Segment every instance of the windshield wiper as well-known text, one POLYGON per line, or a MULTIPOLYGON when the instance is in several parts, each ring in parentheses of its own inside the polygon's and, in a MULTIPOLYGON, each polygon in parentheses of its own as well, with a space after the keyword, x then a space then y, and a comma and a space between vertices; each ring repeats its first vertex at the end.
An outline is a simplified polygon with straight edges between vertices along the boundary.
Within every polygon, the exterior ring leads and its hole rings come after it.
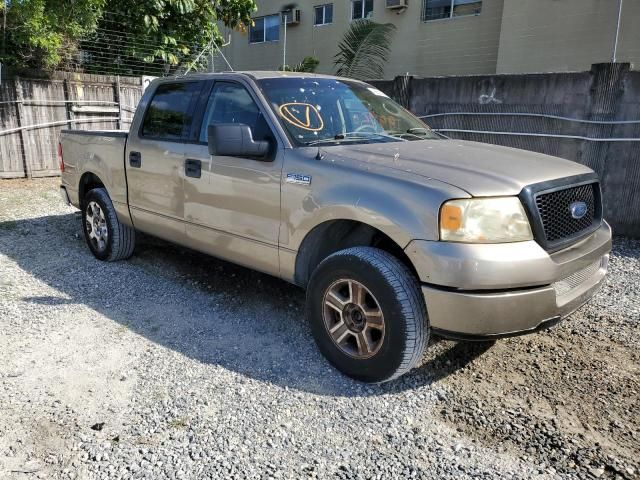
POLYGON ((401 131, 387 131, 387 133, 398 138, 409 137, 413 139, 419 140, 432 139, 431 134, 443 137, 449 139, 447 136, 436 131, 421 127, 412 127, 403 132, 401 131), (417 133, 420 132, 420 134, 417 133))
POLYGON ((404 139, 403 137, 409 137, 415 139, 422 140, 426 138, 425 136, 418 135, 410 131, 411 130, 416 130, 414 129, 410 129, 404 132, 398 131, 388 131, 387 133, 395 138, 404 139))
POLYGON ((306 146, 312 146, 325 143, 335 143, 341 141, 357 141, 368 138, 369 137, 356 138, 350 137, 352 138, 336 138, 337 136, 335 137, 326 138, 322 139, 319 139, 311 141, 305 143, 306 146))
POLYGON ((394 136, 383 133, 373 132, 346 132, 337 134, 332 138, 328 138, 315 140, 307 142, 306 143, 307 146, 311 146, 316 145, 323 143, 330 143, 344 141, 356 141, 367 140, 373 138, 382 138, 391 139, 395 141, 399 140, 399 138, 394 136))
POLYGON ((433 133, 446 139, 450 139, 450 137, 435 130, 429 129, 422 127, 414 127, 407 130, 407 133, 414 134, 415 131, 421 131, 425 133, 426 134, 429 132, 433 133))

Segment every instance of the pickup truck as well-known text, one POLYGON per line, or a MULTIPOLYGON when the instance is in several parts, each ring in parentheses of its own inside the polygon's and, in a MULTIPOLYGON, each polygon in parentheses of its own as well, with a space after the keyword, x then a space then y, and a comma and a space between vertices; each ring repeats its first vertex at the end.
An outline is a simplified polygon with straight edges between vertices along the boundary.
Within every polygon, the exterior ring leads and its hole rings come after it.
POLYGON ((363 82, 323 75, 274 72, 236 72, 157 79, 145 90, 128 131, 62 131, 59 148, 63 199, 82 210, 83 230, 89 249, 98 260, 115 261, 132 256, 137 230, 278 277, 306 289, 306 316, 319 349, 339 371, 364 382, 382 382, 394 379, 420 364, 431 334, 462 340, 484 340, 538 331, 556 323, 590 299, 605 277, 611 245, 611 229, 604 220, 599 179, 587 166, 554 157, 499 146, 444 138, 379 90, 363 82))

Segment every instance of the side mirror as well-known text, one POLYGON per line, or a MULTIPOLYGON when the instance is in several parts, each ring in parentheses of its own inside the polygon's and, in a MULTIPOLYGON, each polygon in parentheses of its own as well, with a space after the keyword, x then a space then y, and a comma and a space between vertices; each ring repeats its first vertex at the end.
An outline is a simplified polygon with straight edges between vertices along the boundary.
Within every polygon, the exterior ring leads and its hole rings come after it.
POLYGON ((219 156, 250 157, 265 157, 269 150, 269 142, 265 141, 254 141, 250 127, 244 124, 228 123, 224 124, 217 124, 208 126, 208 149, 210 155, 219 156))

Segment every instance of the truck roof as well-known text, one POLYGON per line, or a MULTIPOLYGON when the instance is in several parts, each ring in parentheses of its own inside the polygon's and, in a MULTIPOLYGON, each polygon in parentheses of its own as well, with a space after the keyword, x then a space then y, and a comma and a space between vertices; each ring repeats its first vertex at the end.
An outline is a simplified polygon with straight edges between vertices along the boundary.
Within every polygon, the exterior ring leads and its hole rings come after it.
POLYGON ((248 77, 254 80, 257 80, 271 78, 314 78, 337 79, 344 79, 336 76, 314 73, 291 72, 273 71, 262 71, 256 70, 254 71, 230 71, 214 73, 204 73, 190 74, 185 76, 171 77, 164 77, 163 79, 175 81, 176 79, 213 78, 221 76, 227 77, 240 76, 248 77))

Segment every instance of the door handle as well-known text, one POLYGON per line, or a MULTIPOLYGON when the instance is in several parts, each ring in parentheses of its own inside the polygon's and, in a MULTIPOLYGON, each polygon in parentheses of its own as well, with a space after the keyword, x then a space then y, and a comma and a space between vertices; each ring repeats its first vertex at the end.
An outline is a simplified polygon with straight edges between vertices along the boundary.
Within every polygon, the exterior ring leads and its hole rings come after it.
POLYGON ((140 168, 141 166, 141 152, 131 151, 129 155, 129 158, 130 166, 136 168, 140 168))
POLYGON ((201 161, 194 159, 187 159, 185 162, 185 175, 188 177, 197 178, 201 178, 201 161))

